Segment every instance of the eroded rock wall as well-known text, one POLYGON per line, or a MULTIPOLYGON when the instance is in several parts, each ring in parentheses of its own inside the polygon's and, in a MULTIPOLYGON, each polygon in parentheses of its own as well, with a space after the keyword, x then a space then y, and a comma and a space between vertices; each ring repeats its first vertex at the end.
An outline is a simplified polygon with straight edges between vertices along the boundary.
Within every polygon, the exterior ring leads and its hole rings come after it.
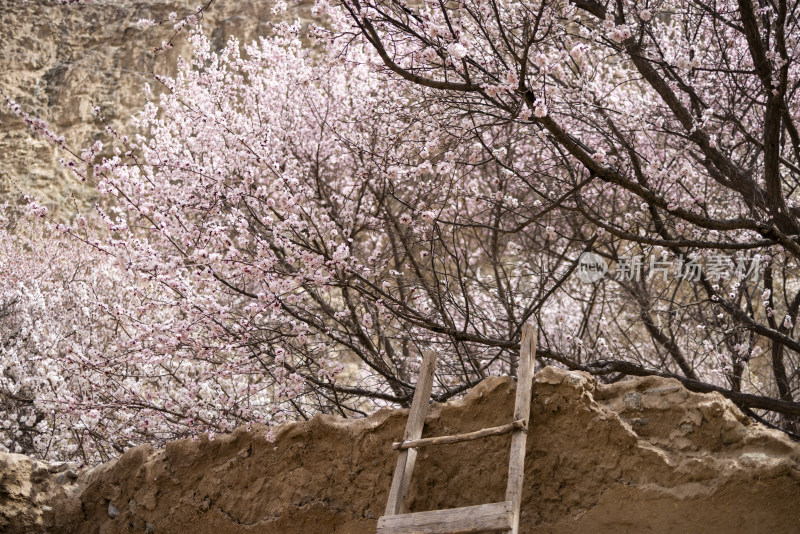
MULTIPOLYGON (((91 108, 98 105, 114 127, 122 126, 144 103, 143 84, 148 82, 158 90, 152 74, 172 74, 178 54, 186 54, 188 49, 184 37, 175 38, 175 49, 156 57, 151 51, 175 33, 168 24, 141 31, 136 22, 142 18, 166 20, 171 11, 182 17, 202 2, 195 0, 94 0, 89 4, 65 7, 52 0, 1 0, 0 5, 0 90, 21 104, 30 114, 44 119, 78 151, 104 136, 103 125, 94 118, 91 108)), ((24 124, 9 112, 4 101, 0 101, 0 194, 6 199, 27 191, 43 198, 53 210, 58 211, 75 196, 79 202, 92 201, 92 192, 61 167, 59 158, 64 157, 45 141, 32 135, 24 124)), ((221 47, 230 35, 246 42, 268 33, 274 18, 269 0, 217 0, 206 13, 202 25, 216 46, 221 47)), ((288 20, 307 19, 308 3, 293 3, 281 17, 288 20)))
MULTIPOLYGON (((599 385, 588 375, 547 368, 536 375, 526 465, 522 532, 796 532, 800 524, 800 447, 781 434, 751 422, 721 396, 690 393, 675 381, 657 378, 633 379, 610 386, 599 385)), ((178 441, 159 451, 146 446, 130 450, 117 460, 92 469, 79 470, 73 478, 42 468, 37 482, 33 466, 18 470, 20 482, 7 485, 9 459, 5 464, 0 497, 0 526, 7 532, 112 533, 135 532, 182 533, 372 533, 385 504, 396 455, 390 444, 402 435, 407 411, 386 409, 366 419, 344 420, 329 416, 281 426, 273 443, 267 441, 263 429, 241 430, 214 440, 178 441), (22 489, 26 475, 31 481, 29 498, 22 489)), ((479 441, 421 450, 411 489, 410 509, 416 511, 501 501, 505 487, 509 440, 508 435, 479 441)), ((502 378, 489 378, 458 401, 432 407, 424 435, 459 433, 502 423, 512 415, 515 382, 502 378)), ((13 457, 17 465, 31 465, 32 460, 13 457)))

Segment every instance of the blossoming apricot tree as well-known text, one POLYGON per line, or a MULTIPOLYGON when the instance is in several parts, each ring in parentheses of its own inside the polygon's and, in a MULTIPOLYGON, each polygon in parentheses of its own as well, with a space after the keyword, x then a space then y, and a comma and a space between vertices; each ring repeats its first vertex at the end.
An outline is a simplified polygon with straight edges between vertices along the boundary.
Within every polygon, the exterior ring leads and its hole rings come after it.
MULTIPOLYGON (((648 257, 642 277, 622 276, 613 289, 614 298, 627 297, 622 308, 611 303, 606 285, 590 291, 585 305, 594 307, 598 334, 616 321, 593 365, 595 370, 620 371, 624 366, 609 361, 612 355, 672 371, 690 380, 718 381, 736 392, 746 385, 791 402, 797 394, 799 345, 793 334, 800 302, 796 263, 800 257, 800 207, 797 203, 798 169, 798 55, 796 3, 784 2, 754 4, 749 0, 718 2, 573 0, 532 2, 462 1, 456 3, 342 0, 351 28, 380 55, 383 68, 424 92, 426 100, 460 110, 485 130, 503 122, 529 129, 534 150, 551 155, 546 174, 556 181, 556 196, 564 195, 560 211, 572 213, 573 229, 561 232, 564 238, 582 244, 595 234, 595 251, 615 263, 631 253, 648 257), (652 277, 664 254, 706 264, 703 272, 668 283, 654 283, 652 277)), ((509 163, 510 171, 532 178, 544 170, 540 162, 531 167, 526 161, 509 163)), ((584 314, 571 340, 583 340, 591 323, 584 314)), ((587 364, 572 358, 577 367, 587 364)))
MULTIPOLYGON (((514 373, 521 325, 535 317, 542 328, 538 358, 614 380, 633 374, 671 375, 697 391, 721 391, 755 416, 793 432, 799 414, 800 346, 793 333, 800 305, 798 176, 796 13, 784 3, 754 8, 748 0, 727 3, 550 1, 522 3, 493 1, 425 2, 343 0, 315 4, 326 26, 278 23, 273 36, 243 48, 234 40, 216 52, 201 32, 191 33, 194 56, 179 63, 177 76, 155 80, 161 88, 124 134, 108 128, 114 142, 73 153, 64 163, 105 196, 97 211, 52 229, 97 262, 80 271, 89 284, 66 276, 71 260, 47 264, 52 280, 70 279, 63 292, 46 289, 9 294, 7 309, 60 309, 78 294, 83 299, 64 316, 88 339, 86 348, 56 351, 53 362, 80 378, 49 394, 44 379, 25 394, 17 377, 37 375, 36 366, 14 371, 5 391, 39 405, 25 416, 26 431, 57 433, 62 455, 87 442, 75 437, 76 424, 92 429, 95 450, 231 428, 247 422, 272 423, 324 411, 353 417, 380 405, 408 403, 422 353, 436 351, 440 359, 435 396, 447 400, 492 373, 514 373), (581 253, 591 250, 617 269, 590 283, 575 276, 581 253), (64 422, 47 423, 46 413, 58 413, 64 422)), ((15 337, 11 359, 40 350, 35 339, 15 337)), ((41 333, 30 311, 0 318, 41 333)), ((44 124, 28 118, 35 130, 60 143, 44 124)), ((24 428, 9 421, 8 437, 24 428)))

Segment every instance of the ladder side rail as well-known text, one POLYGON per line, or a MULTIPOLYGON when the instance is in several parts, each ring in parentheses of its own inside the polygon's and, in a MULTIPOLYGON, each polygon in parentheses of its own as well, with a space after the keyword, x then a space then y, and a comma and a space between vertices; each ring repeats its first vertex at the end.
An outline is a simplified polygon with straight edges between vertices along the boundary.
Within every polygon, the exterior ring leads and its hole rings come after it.
MULTIPOLYGON (((404 434, 403 441, 417 440, 421 437, 432 390, 436 358, 435 351, 430 351, 424 355, 404 434)), ((406 501, 417 454, 416 449, 404 449, 400 452, 395 469, 385 512, 387 516, 402 514, 406 511, 406 501)))
POLYGON ((537 329, 531 324, 524 324, 522 334, 515 401, 514 420, 524 419, 528 423, 525 431, 516 431, 512 435, 506 495, 506 501, 512 502, 512 534, 518 534, 524 474, 527 434, 527 430, 530 426, 529 422, 532 391, 532 386, 537 338, 537 329))

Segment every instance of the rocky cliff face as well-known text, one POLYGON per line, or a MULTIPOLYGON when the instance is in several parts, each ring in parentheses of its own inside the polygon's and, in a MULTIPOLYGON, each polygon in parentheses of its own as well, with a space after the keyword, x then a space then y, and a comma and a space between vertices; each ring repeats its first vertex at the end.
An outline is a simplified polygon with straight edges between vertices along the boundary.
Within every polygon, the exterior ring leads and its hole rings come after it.
MULTIPOLYGON (((675 381, 657 378, 629 380, 609 386, 598 385, 590 376, 547 368, 536 375, 527 456, 521 530, 526 533, 583 532, 793 532, 800 523, 800 447, 781 434, 752 423, 722 396, 690 393, 675 381)), ((263 429, 241 430, 217 439, 173 442, 163 451, 144 446, 130 450, 114 461, 89 470, 46 464, 16 455, 3 455, 0 464, 0 528, 3 532, 116 533, 139 532, 178 533, 372 533, 386 501, 396 455, 390 444, 401 437, 407 412, 387 409, 363 420, 343 420, 328 416, 281 426, 274 442, 267 442, 263 429)), ((411 511, 454 507, 498 501, 504 493, 510 437, 504 436, 421 451, 411 490, 411 511)), ((514 381, 491 377, 461 400, 432 407, 424 435, 464 432, 501 423, 513 412, 514 381)))
MULTIPOLYGON (((102 135, 103 126, 92 115, 92 106, 99 106, 115 125, 124 124, 144 103, 142 87, 145 82, 153 82, 153 73, 171 74, 177 54, 187 52, 184 38, 175 39, 176 47, 167 54, 153 55, 152 49, 173 34, 170 23, 143 31, 135 24, 142 18, 166 20, 171 12, 184 17, 200 2, 196 0, 95 0, 90 4, 65 7, 52 0, 4 0, 0 5, 0 90, 23 105, 26 111, 49 122, 59 134, 65 135, 70 145, 79 149, 89 145, 102 135)), ((20 189, 43 196, 53 209, 61 206, 73 196, 86 201, 91 194, 57 163, 60 157, 51 145, 31 135, 26 126, 9 113, 4 101, 0 103, 0 193, 6 198, 20 189)), ((247 41, 268 32, 273 17, 270 10, 271 2, 263 0, 217 0, 203 19, 203 28, 220 47, 230 35, 247 41)), ((290 20, 306 16, 307 4, 292 3, 292 8, 281 17, 290 20)))

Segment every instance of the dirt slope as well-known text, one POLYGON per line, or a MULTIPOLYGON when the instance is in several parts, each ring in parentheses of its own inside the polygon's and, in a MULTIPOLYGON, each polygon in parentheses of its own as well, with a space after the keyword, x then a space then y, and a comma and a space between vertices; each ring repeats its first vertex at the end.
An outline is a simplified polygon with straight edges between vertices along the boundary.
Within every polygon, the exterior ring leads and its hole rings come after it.
MULTIPOLYGON (((800 447, 778 433, 753 424, 722 396, 690 393, 674 381, 654 378, 638 379, 607 386, 597 385, 590 376, 547 368, 536 375, 522 517, 523 532, 798 532, 800 528, 800 447)), ((263 430, 239 431, 215 440, 176 441, 160 452, 145 445, 129 451, 118 460, 78 473, 63 465, 46 465, 18 455, 4 455, 0 461, 0 525, 2 532, 116 533, 129 532, 186 533, 372 533, 385 503, 396 456, 389 444, 401 436, 407 412, 386 410, 362 420, 344 420, 328 416, 280 427, 275 443, 267 442, 263 430)), ((422 449, 412 488, 410 506, 413 511, 461 506, 503 499, 509 438, 505 436, 433 449, 422 449)), ((461 432, 504 422, 512 413, 514 381, 491 377, 459 401, 434 406, 426 424, 425 435, 461 432)))

